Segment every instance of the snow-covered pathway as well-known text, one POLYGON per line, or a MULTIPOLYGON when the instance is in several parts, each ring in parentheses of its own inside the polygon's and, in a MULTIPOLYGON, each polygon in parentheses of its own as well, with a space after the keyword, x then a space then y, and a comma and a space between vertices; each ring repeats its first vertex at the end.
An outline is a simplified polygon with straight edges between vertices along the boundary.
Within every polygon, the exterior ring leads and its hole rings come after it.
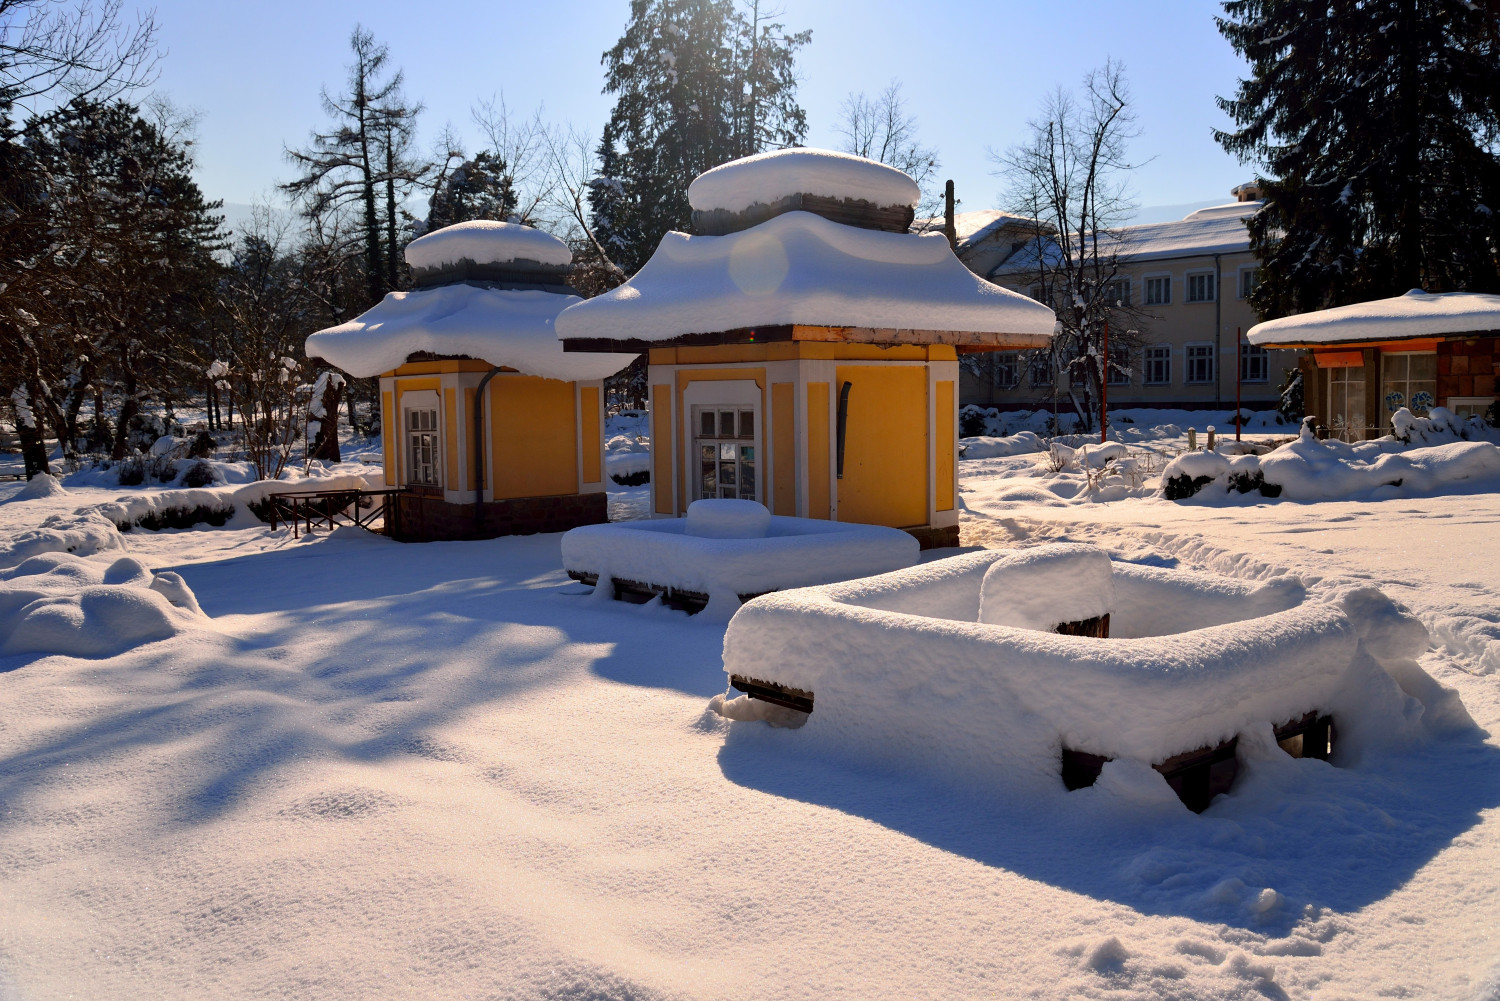
MULTIPOLYGON (((3 657, 0 671, 0 999, 81 996, 633 998, 894 997, 1494 997, 1500 952, 1500 746, 1462 733, 1402 755, 1335 770, 1312 760, 1249 775, 1204 815, 1138 811, 1084 792, 1010 803, 800 752, 796 732, 725 724, 704 706, 723 686, 719 625, 660 610, 595 601, 560 573, 557 536, 406 547, 350 530, 299 541, 254 530, 130 534, 130 551, 154 567, 180 569, 212 619, 206 628, 107 660, 3 657)), ((1058 537, 1099 539, 1129 557, 1259 575, 1272 566, 1319 574, 1374 572, 1409 538, 1419 557, 1399 596, 1424 616, 1500 603, 1500 578, 1462 540, 1496 552, 1500 502, 1492 495, 1432 503, 1391 501, 1342 523, 1340 505, 1205 509, 1140 500, 1064 510, 1010 505, 985 514, 982 483, 969 476, 967 531, 995 546, 1058 537), (1297 529, 1315 519, 1349 529, 1332 541, 1297 529)), ((1483 675, 1464 651, 1430 651, 1424 663, 1490 731, 1500 725, 1499 675, 1483 675)), ((8 503, 0 524, 26 516, 8 503)))

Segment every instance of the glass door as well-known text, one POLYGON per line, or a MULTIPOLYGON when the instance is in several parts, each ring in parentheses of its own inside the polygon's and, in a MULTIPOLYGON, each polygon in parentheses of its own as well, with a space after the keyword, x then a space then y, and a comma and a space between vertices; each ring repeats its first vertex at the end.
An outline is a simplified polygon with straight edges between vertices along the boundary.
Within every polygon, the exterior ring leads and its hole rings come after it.
POLYGON ((1365 371, 1364 366, 1328 369, 1329 391, 1329 436, 1348 442, 1363 441, 1366 436, 1366 412, 1365 371))
POLYGON ((694 499, 715 498, 733 498, 758 500, 759 480, 757 472, 756 425, 757 414, 753 408, 694 406, 693 414, 695 432, 694 447, 697 468, 694 499))
POLYGON ((408 484, 434 487, 439 484, 439 458, 440 452, 436 409, 409 409, 407 414, 408 464, 408 484))

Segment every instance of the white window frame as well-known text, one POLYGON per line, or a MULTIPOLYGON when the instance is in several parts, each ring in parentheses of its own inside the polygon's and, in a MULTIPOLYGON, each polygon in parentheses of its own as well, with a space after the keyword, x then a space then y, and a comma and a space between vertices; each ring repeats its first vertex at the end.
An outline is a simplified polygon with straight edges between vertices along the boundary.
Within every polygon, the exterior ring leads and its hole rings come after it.
POLYGON ((1237 285, 1237 299, 1246 301, 1255 289, 1246 287, 1247 280, 1252 276, 1256 276, 1255 281, 1257 287, 1259 283, 1260 266, 1244 266, 1239 269, 1237 285))
POLYGON ((1117 303, 1124 308, 1131 305, 1132 282, 1129 276, 1118 276, 1105 282, 1101 291, 1107 305, 1112 307, 1117 303), (1123 287, 1123 295, 1111 295, 1112 289, 1123 287))
POLYGON ((401 407, 400 444, 403 485, 443 489, 444 416, 440 398, 437 392, 430 390, 402 392, 401 396, 401 407), (415 434, 432 435, 432 481, 420 481, 414 478, 417 473, 415 458, 415 434), (412 413, 432 412, 434 416, 433 427, 415 433, 412 429, 412 413))
POLYGON ((1021 385, 1022 361, 1022 351, 1002 351, 994 353, 994 384, 996 388, 1013 389, 1021 385), (1002 376, 1008 371, 1008 379, 1002 376))
POLYGON ((1242 341, 1240 345, 1239 356, 1239 376, 1241 384, 1251 384, 1268 383, 1270 376, 1270 361, 1269 352, 1264 348, 1242 341), (1247 375, 1247 363, 1253 360, 1260 363, 1261 373, 1257 376, 1247 375))
POLYGON ((1127 387, 1131 385, 1134 372, 1131 362, 1131 352, 1128 347, 1111 345, 1109 353, 1111 357, 1106 367, 1106 385, 1112 387, 1127 387), (1126 371, 1120 371, 1116 366, 1118 365, 1126 371))
POLYGON ((1159 343, 1146 346, 1143 350, 1142 361, 1143 386, 1170 386, 1172 382, 1172 345, 1165 343, 1159 343), (1157 362, 1165 362, 1165 379, 1152 379, 1152 365, 1157 362), (1160 352, 1154 358, 1152 352, 1160 352))
POLYGON ((1143 287, 1143 294, 1142 305, 1147 306, 1172 305, 1173 279, 1170 273, 1144 275, 1142 279, 1143 287), (1152 301, 1151 296, 1152 282, 1163 282, 1166 294, 1165 300, 1157 301, 1152 301))
POLYGON ((689 502, 700 498, 701 484, 697 453, 699 437, 698 415, 701 409, 709 408, 742 411, 748 410, 754 412, 754 436, 742 441, 752 443, 755 450, 756 483, 754 500, 765 504, 767 474, 768 470, 763 442, 765 432, 761 388, 752 380, 694 380, 687 385, 682 394, 682 406, 685 422, 682 450, 682 471, 687 480, 689 502))
POLYGON ((1217 361, 1214 342, 1188 342, 1184 347, 1184 385, 1194 386, 1213 385, 1217 377, 1217 361), (1209 370, 1206 378, 1194 379, 1194 361, 1202 359, 1207 360, 1209 370), (1206 349, 1206 351, 1195 358, 1194 349, 1206 349))
POLYGON ((1188 272, 1185 278, 1185 287, 1184 302, 1189 304, 1208 303, 1216 301, 1218 292, 1215 272, 1209 270, 1188 272), (1195 298, 1193 294, 1193 287, 1195 279, 1208 281, 1210 288, 1210 295, 1205 298, 1195 298))
MULTIPOLYGON (((1406 378, 1401 381, 1405 389, 1405 401, 1402 405, 1416 412, 1412 407, 1414 395, 1411 391, 1412 380, 1410 376, 1410 358, 1418 356, 1430 356, 1436 359, 1436 350, 1427 351, 1382 351, 1379 357, 1379 380, 1377 391, 1380 397, 1378 405, 1380 413, 1384 414, 1387 422, 1392 412, 1386 399, 1387 367, 1389 360, 1397 358, 1405 359, 1406 371, 1406 378)), ((1434 363, 1434 374, 1431 406, 1426 408, 1428 412, 1437 405, 1437 389, 1436 363, 1434 363)))

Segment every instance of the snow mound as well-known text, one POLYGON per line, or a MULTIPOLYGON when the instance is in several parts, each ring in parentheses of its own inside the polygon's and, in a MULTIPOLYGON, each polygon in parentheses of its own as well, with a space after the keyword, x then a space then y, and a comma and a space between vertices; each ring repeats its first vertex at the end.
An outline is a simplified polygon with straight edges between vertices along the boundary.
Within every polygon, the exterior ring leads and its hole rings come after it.
MULTIPOLYGON (((800 746, 870 765, 887 764, 969 786, 1054 791, 1060 782, 1060 747, 1152 766, 1182 752, 1213 746, 1264 724, 1280 725, 1312 711, 1332 715, 1339 730, 1334 763, 1352 764, 1374 747, 1394 747, 1433 735, 1423 724, 1424 705, 1450 696, 1414 660, 1427 643, 1422 624, 1375 589, 1325 586, 1315 592, 1292 580, 1258 586, 1207 574, 1113 564, 1112 573, 1117 600, 1108 640, 979 622, 987 574, 1016 554, 988 551, 958 556, 867 579, 770 594, 748 601, 731 620, 724 641, 725 673, 814 694, 815 707, 796 736, 800 746)), ((1085 581, 1046 581, 1057 602, 1091 586, 1085 581)), ((1129 768, 1115 771, 1116 793, 1133 784, 1129 768)))
POLYGON ((155 574, 134 558, 124 557, 106 566, 68 553, 51 553, 29 558, 0 577, 0 654, 54 654, 83 657, 108 657, 145 643, 166 639, 191 627, 203 614, 194 595, 178 573, 155 574))
POLYGON ((1092 545, 1060 543, 1019 550, 993 563, 982 578, 978 619, 982 623, 1051 632, 1060 623, 1081 621, 1113 613, 1116 604, 1110 557, 1102 550, 1092 545))
POLYGON ((112 550, 123 550, 126 546, 114 523, 96 510, 88 509, 70 514, 49 515, 35 528, 22 530, 0 540, 0 570, 18 565, 31 558, 50 553, 68 553, 85 556, 112 550))
POLYGON ((42 499, 67 495, 68 491, 57 478, 49 473, 39 473, 27 482, 21 490, 12 495, 9 499, 13 501, 20 500, 42 499))
MULTIPOLYGON (((570 572, 598 576, 601 585, 613 578, 708 595, 711 599, 738 603, 739 596, 861 577, 913 565, 919 559, 919 543, 906 532, 885 527, 768 515, 766 528, 760 537, 706 537, 688 533, 687 517, 583 526, 569 531, 562 538, 563 567, 570 572)), ((706 522, 718 529, 729 521, 713 506, 706 522)), ((749 517, 736 513, 730 516, 741 529, 749 517)))
POLYGON ((1268 347, 1405 339, 1500 329, 1500 295, 1462 292, 1432 293, 1414 288, 1404 295, 1294 315, 1257 323, 1245 335, 1251 344, 1268 347))
POLYGON ((383 301, 351 321, 313 333, 305 341, 309 357, 321 357, 356 378, 372 377, 397 368, 416 352, 470 357, 526 374, 564 381, 591 381, 606 378, 633 362, 635 355, 599 353, 564 353, 552 324, 566 307, 583 302, 577 296, 534 290, 501 290, 462 283, 406 292, 390 292, 383 301))
POLYGON ((978 278, 953 256, 944 236, 889 233, 846 226, 805 211, 791 211, 741 232, 720 236, 667 233, 646 265, 626 283, 599 297, 571 305, 555 320, 558 337, 660 341, 683 335, 768 325, 848 326, 883 329, 955 331, 1023 336, 1036 347, 1050 342, 1056 315, 1046 305, 978 278))
POLYGON ((501 264, 522 261, 557 267, 572 264, 572 253, 564 242, 549 234, 525 225, 489 220, 470 220, 439 229, 412 241, 405 250, 406 261, 413 269, 435 269, 467 260, 479 264, 501 264))
MULTIPOLYGON (((1256 489, 1263 495, 1303 501, 1340 500, 1384 491, 1386 495, 1435 493, 1463 483, 1500 478, 1500 446, 1484 441, 1454 441, 1439 445, 1411 445, 1394 436, 1351 444, 1333 439, 1320 441, 1305 425, 1300 438, 1264 455, 1241 454, 1230 459, 1212 452, 1188 452, 1173 459, 1161 473, 1162 496, 1177 500, 1192 496, 1203 502, 1214 502, 1256 489)), ((1414 417, 1406 428, 1414 441, 1441 436, 1437 429, 1416 430, 1414 417)))
POLYGON ((692 210, 740 212, 757 203, 769 205, 785 197, 802 194, 869 202, 878 207, 915 207, 920 199, 920 188, 910 176, 897 168, 852 154, 816 148, 793 148, 765 152, 717 166, 698 176, 689 186, 688 197, 692 210))
POLYGON ((716 539, 760 539, 765 537, 770 527, 771 514, 765 506, 752 500, 719 498, 698 500, 691 503, 686 513, 684 531, 687 536, 716 539))
POLYGON ((1010 436, 976 436, 960 439, 959 445, 962 457, 968 459, 996 458, 1047 451, 1047 444, 1037 433, 1030 431, 1022 431, 1010 436))

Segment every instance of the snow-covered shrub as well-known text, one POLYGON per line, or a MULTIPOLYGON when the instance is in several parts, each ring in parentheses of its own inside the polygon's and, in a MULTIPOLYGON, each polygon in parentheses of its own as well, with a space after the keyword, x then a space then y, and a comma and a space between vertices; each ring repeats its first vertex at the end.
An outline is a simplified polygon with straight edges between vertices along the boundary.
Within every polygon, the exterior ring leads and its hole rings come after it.
POLYGON ((120 486, 137 486, 142 484, 146 477, 146 463, 140 456, 133 456, 120 462, 116 468, 117 472, 117 481, 120 486))
POLYGON ((1161 475, 1161 495, 1168 500, 1181 500, 1195 495, 1206 486, 1221 477, 1226 477, 1230 470, 1230 462, 1216 452, 1190 451, 1178 456, 1168 463, 1161 475))
POLYGON ((1407 407, 1401 407, 1392 416, 1392 437, 1400 442, 1430 445, 1487 438, 1489 429, 1486 421, 1477 416, 1462 418, 1443 407, 1433 407, 1427 417, 1416 417, 1407 407))
POLYGON ((187 453, 188 458, 203 459, 211 455, 217 449, 218 444, 213 435, 206 431, 200 431, 193 439, 187 453))
POLYGON ((211 486, 223 482, 223 477, 216 471, 211 463, 201 460, 191 463, 183 474, 181 482, 185 488, 199 488, 211 486))
POLYGON ((123 550, 125 546, 114 523, 94 509, 48 516, 35 528, 24 530, 0 539, 0 569, 12 567, 32 557, 48 553, 72 553, 83 556, 111 550, 123 550))
POLYGON ((961 438, 969 438, 984 435, 987 430, 988 423, 986 410, 971 404, 963 407, 959 414, 959 434, 961 438))

